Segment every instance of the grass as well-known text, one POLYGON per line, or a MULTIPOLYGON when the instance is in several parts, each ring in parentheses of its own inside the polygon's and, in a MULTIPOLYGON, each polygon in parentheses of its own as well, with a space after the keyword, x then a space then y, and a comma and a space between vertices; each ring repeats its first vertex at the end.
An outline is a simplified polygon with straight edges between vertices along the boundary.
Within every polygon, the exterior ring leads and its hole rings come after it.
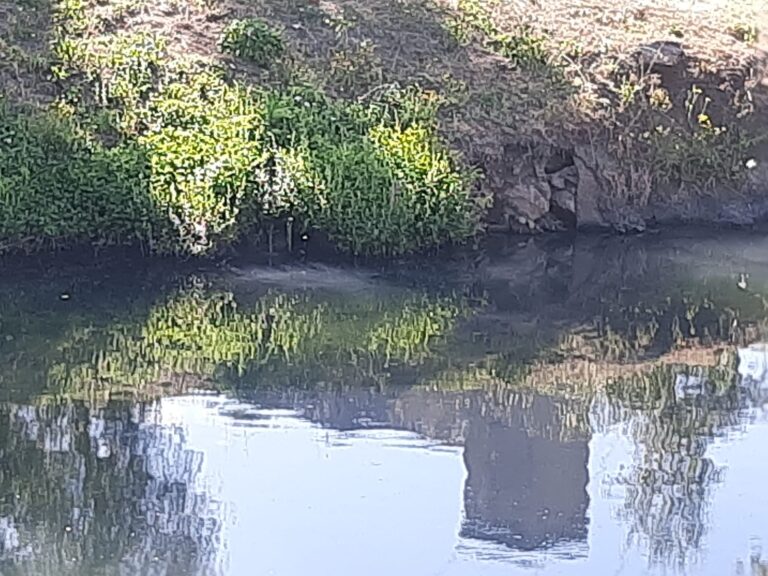
POLYGON ((283 54, 284 48, 280 34, 263 21, 256 19, 234 20, 224 29, 220 41, 220 47, 223 52, 265 66, 273 63, 283 54))
POLYGON ((54 113, 31 114, 9 110, 7 106, 0 105, 0 140, 3 150, 0 161, 0 238, 5 246, 33 247, 39 245, 55 246, 60 243, 93 242, 100 244, 115 244, 129 242, 145 242, 156 219, 154 208, 144 192, 148 182, 148 161, 140 147, 128 143, 117 147, 106 148, 81 131, 75 122, 54 113))
POLYGON ((509 60, 513 66, 531 70, 546 70, 550 56, 546 47, 546 38, 536 33, 528 25, 519 25, 510 32, 506 32, 499 28, 488 5, 476 0, 459 0, 455 16, 447 21, 448 30, 460 44, 467 44, 477 40, 491 52, 509 60))
POLYGON ((270 206, 275 215, 293 215, 328 232, 340 245, 356 253, 391 254, 423 249, 446 241, 458 241, 474 233, 479 207, 469 193, 469 178, 456 170, 453 157, 440 147, 434 133, 435 103, 428 93, 391 90, 374 103, 349 105, 335 102, 314 91, 300 90, 267 96, 267 116, 268 130, 276 148, 274 169, 281 175, 273 180, 281 185, 270 191, 270 206))

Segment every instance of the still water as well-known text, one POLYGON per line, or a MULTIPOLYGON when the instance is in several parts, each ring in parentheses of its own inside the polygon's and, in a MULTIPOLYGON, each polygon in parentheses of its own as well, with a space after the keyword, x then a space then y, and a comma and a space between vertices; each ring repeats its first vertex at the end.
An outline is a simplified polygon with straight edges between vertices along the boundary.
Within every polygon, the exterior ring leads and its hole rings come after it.
POLYGON ((529 575, 768 575, 768 453, 768 238, 756 235, 705 236, 689 233, 626 239, 530 240, 385 266, 303 261, 269 265, 244 258, 224 266, 174 268, 162 263, 51 266, 32 263, 0 266, 0 575, 464 576, 529 575))

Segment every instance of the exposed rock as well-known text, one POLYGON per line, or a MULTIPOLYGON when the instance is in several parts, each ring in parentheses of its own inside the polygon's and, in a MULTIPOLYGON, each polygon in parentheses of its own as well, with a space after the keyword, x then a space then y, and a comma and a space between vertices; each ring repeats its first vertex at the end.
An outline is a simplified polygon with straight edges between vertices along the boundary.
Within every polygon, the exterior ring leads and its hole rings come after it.
POLYGON ((632 210, 612 215, 613 217, 610 223, 614 229, 623 234, 642 232, 646 230, 646 222, 636 211, 632 210))
POLYGON ((564 188, 556 189, 552 191, 551 205, 571 214, 576 214, 576 198, 574 192, 564 188))
POLYGON ((573 165, 572 151, 570 149, 558 148, 554 147, 549 150, 546 162, 544 168, 546 174, 551 174, 559 172, 568 167, 573 165))
POLYGON ((598 147, 577 147, 574 154, 574 159, 578 173, 578 180, 576 196, 576 223, 578 228, 588 228, 592 227, 611 228, 623 233, 645 231, 646 221, 642 212, 645 208, 644 204, 639 204, 635 196, 636 191, 625 188, 628 184, 624 178, 622 168, 612 156, 598 147))
POLYGON ((641 45, 636 53, 637 61, 644 69, 651 69, 655 66, 673 67, 681 63, 685 57, 685 53, 680 43, 667 41, 657 41, 641 45))
POLYGON ((526 179, 525 180, 511 187, 505 191, 503 200, 506 213, 518 218, 522 218, 527 221, 536 221, 549 211, 550 207, 551 191, 548 183, 542 180, 526 179))
POLYGON ((575 208, 577 227, 603 227, 608 224, 604 219, 599 208, 599 200, 603 195, 603 190, 596 170, 589 165, 585 159, 589 156, 589 151, 577 149, 574 159, 578 175, 578 183, 576 197, 575 208))
POLYGON ((546 214, 538 221, 536 223, 537 228, 542 231, 559 232, 566 230, 567 228, 566 224, 551 212, 546 214))
POLYGON ((573 186, 574 188, 578 183, 578 172, 575 165, 570 165, 548 176, 551 186, 556 189, 565 189, 573 186))

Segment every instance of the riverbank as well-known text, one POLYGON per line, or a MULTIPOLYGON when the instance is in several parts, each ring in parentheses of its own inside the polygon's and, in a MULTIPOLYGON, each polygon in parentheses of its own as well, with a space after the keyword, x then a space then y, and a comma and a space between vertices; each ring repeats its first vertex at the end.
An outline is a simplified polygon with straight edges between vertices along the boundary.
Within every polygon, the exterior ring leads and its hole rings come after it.
POLYGON ((357 254, 392 256, 466 240, 488 230, 522 232, 604 227, 625 231, 672 221, 750 224, 768 216, 768 117, 765 55, 759 1, 711 0, 684 6, 674 0, 605 9, 577 0, 561 0, 543 7, 485 0, 445 2, 371 0, 234 2, 117 0, 29 0, 0 3, 0 80, 4 94, 0 108, 0 251, 30 251, 82 244, 139 246, 147 253, 198 254, 216 252, 242 240, 270 242, 275 232, 301 243, 321 236, 342 249, 357 254))

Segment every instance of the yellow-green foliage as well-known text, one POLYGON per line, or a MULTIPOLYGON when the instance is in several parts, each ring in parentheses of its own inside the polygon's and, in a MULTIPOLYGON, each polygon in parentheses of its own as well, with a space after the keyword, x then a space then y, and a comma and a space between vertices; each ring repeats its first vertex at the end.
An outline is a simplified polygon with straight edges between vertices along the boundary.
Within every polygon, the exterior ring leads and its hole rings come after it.
POLYGON ((429 94, 416 91, 393 91, 376 104, 343 104, 335 102, 312 90, 300 89, 266 96, 267 129, 276 149, 271 167, 273 178, 263 178, 274 185, 268 187, 269 206, 279 215, 289 214, 326 231, 341 245, 356 253, 387 254, 410 252, 449 241, 459 241, 474 233, 480 207, 471 194, 470 180, 458 167, 456 161, 437 141, 434 127, 436 103, 429 94))
POLYGON ((681 122, 670 121, 666 108, 672 104, 664 102, 660 105, 653 98, 657 91, 651 94, 651 104, 662 112, 655 115, 661 119, 654 128, 643 134, 642 140, 648 145, 654 174, 661 181, 667 183, 693 185, 708 190, 718 185, 737 185, 746 174, 744 162, 754 141, 746 136, 735 122, 729 126, 717 124, 710 115, 709 107, 711 100, 700 87, 694 85, 689 89, 685 104, 685 120, 681 122))
POLYGON ((205 252, 217 241, 235 239, 249 224, 238 221, 238 215, 247 196, 255 193, 251 180, 254 170, 263 163, 262 143, 263 121, 260 107, 247 90, 229 85, 212 75, 198 75, 184 82, 175 82, 167 86, 149 101, 143 119, 146 126, 145 132, 138 140, 147 152, 151 167, 149 192, 154 203, 169 219, 176 231, 172 238, 165 238, 170 249, 177 246, 192 253, 205 252))
POLYGON ((54 113, 38 114, 12 112, 0 102, 0 233, 0 246, 5 242, 12 244, 75 242, 122 243, 148 240, 152 229, 160 223, 155 207, 146 194, 149 178, 149 163, 142 148, 132 142, 109 148, 102 145, 81 131, 75 122, 54 113))

